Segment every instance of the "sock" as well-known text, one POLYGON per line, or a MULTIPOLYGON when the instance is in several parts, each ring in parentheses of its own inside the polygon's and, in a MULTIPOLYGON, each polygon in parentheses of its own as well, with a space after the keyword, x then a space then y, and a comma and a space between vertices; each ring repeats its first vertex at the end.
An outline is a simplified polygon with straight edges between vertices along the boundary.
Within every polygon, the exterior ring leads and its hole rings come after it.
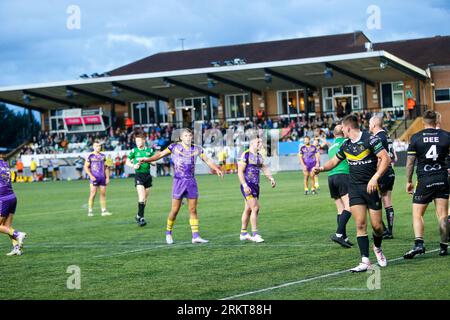
POLYGON ((197 219, 191 219, 189 220, 192 232, 193 238, 195 238, 199 237, 199 220, 197 219))
POLYGON ((415 238, 415 247, 422 247, 424 246, 424 242, 423 238, 419 237, 415 238))
POLYGON ((385 208, 386 217, 387 221, 388 227, 389 232, 392 234, 393 227, 394 221, 394 210, 392 206, 385 208))
POLYGON ((94 201, 93 200, 89 200, 88 203, 88 209, 90 213, 93 209, 93 203, 94 201))
POLYGON ((138 213, 137 215, 141 218, 145 217, 144 216, 144 214, 145 206, 146 206, 144 202, 139 202, 138 205, 138 213))
POLYGON ((18 243, 16 239, 11 236, 9 236, 11 240, 12 244, 14 247, 18 245, 18 243))
POLYGON ((248 233, 247 229, 241 229, 241 235, 245 236, 245 235, 249 234, 248 233))
POLYGON ((448 244, 446 243, 440 243, 440 249, 443 250, 448 250, 448 244))
POLYGON ((257 235, 258 235, 258 230, 254 230, 252 231, 253 237, 257 235))
POLYGON ((363 236, 358 236, 357 239, 358 244, 362 258, 363 257, 369 258, 369 239, 367 235, 363 236))
POLYGON ((173 220, 168 219, 167 222, 166 234, 171 234, 173 230, 173 228, 175 221, 173 220))
POLYGON ((347 238, 346 231, 346 225, 351 217, 352 216, 350 212, 346 210, 344 210, 339 217, 338 226, 336 233, 338 234, 342 234, 344 237, 344 239, 347 238))
POLYGON ((389 231, 388 230, 388 229, 385 224, 383 220, 382 219, 383 232, 389 231))
POLYGON ((105 212, 106 210, 106 199, 102 199, 100 200, 101 208, 102 212, 105 212))
POLYGON ((373 234, 373 238, 375 247, 380 248, 381 248, 383 237, 381 236, 379 236, 374 233, 373 234))
POLYGON ((9 234, 8 232, 9 236, 10 236, 14 239, 16 239, 18 237, 19 233, 20 232, 12 228, 10 228, 9 230, 9 234))
POLYGON ((339 227, 340 214, 337 214, 337 226, 339 227))

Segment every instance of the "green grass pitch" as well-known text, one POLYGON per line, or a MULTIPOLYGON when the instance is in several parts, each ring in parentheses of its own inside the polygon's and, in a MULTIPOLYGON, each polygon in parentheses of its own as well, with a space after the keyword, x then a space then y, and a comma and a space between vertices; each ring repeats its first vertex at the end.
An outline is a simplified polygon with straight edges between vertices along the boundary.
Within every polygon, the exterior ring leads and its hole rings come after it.
MULTIPOLYGON (((408 262, 399 258, 412 246, 411 197, 404 192, 404 169, 398 169, 394 196, 395 220, 395 239, 384 242, 383 247, 388 260, 397 259, 381 270, 381 290, 368 290, 366 285, 369 274, 333 273, 354 267, 359 261, 359 248, 343 249, 328 240, 336 226, 336 209, 329 195, 325 175, 320 175, 321 190, 318 196, 303 196, 301 172, 286 172, 275 175, 278 185, 273 191, 262 176, 260 231, 266 242, 261 244, 239 242, 240 220, 243 204, 236 175, 228 175, 222 180, 214 176, 198 176, 200 193, 199 210, 201 236, 211 241, 207 245, 191 245, 187 209, 184 205, 175 224, 174 235, 175 243, 172 247, 165 244, 165 223, 170 204, 172 178, 155 178, 146 214, 149 224, 140 229, 133 220, 138 207, 133 179, 113 180, 108 189, 108 208, 114 215, 110 217, 101 217, 97 198, 94 218, 87 218, 88 182, 82 181, 31 184, 15 184, 15 188, 19 201, 15 222, 15 228, 28 232, 24 255, 17 257, 4 256, 10 249, 10 241, 4 234, 0 239, 2 282, 6 290, 1 290, 0 299, 219 299, 265 289, 241 298, 258 300, 278 299, 450 299, 450 258, 438 256, 435 251, 408 262), (81 290, 68 290, 66 283, 71 274, 66 272, 70 265, 80 266, 81 274, 81 290), (271 288, 291 282, 298 283, 279 288, 271 288)), ((429 252, 439 247, 438 227, 433 204, 426 214, 426 245, 429 252)), ((354 221, 350 220, 347 231, 356 244, 354 221)), ((371 251, 372 263, 376 259, 371 251)))

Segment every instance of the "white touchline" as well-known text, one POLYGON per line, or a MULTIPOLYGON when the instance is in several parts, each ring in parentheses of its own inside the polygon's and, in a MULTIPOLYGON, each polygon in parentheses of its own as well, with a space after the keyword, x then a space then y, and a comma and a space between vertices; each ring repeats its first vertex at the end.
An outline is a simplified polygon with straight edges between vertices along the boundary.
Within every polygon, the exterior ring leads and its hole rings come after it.
MULTIPOLYGON (((301 284, 314 281, 343 274, 349 272, 349 269, 345 269, 347 270, 344 270, 327 274, 310 278, 286 283, 276 286, 266 288, 248 292, 220 299, 218 300, 230 300, 242 297, 256 294, 274 290, 294 285, 301 284)), ((405 259, 402 257, 399 258, 397 258, 390 260, 388 260, 388 263, 397 261, 405 259)), ((425 254, 436 252, 440 250, 436 249, 434 250, 429 251, 425 254)))

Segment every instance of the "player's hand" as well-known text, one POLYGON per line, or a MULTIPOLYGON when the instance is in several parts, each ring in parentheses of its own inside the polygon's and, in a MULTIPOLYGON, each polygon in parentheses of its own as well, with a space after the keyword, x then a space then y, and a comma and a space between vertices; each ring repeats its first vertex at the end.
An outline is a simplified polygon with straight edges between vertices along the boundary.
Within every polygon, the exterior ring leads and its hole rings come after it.
POLYGON ((370 195, 371 194, 377 191, 378 183, 378 179, 376 177, 372 177, 367 186, 367 191, 370 195))
POLYGON ((223 172, 219 169, 216 169, 216 175, 222 178, 224 177, 224 176, 223 172))
POLYGON ((270 181, 272 188, 275 188, 276 187, 276 183, 275 179, 271 178, 270 181))
POLYGON ((97 180, 95 176, 91 175, 90 177, 91 181, 95 182, 97 180))
POLYGON ((140 168, 140 163, 135 164, 134 167, 133 165, 134 169, 136 169, 136 170, 140 168))
POLYGON ((323 167, 315 167, 313 170, 315 175, 318 175, 319 173, 324 171, 323 167))
POLYGON ((110 178, 108 177, 106 177, 106 182, 105 180, 106 185, 108 185, 110 180, 110 178))
POLYGON ((247 186, 249 185, 244 185, 243 188, 245 194, 248 195, 252 193, 250 192, 252 192, 250 187, 247 186))
POLYGON ((408 182, 406 185, 406 192, 409 194, 413 194, 413 184, 412 182, 408 182))

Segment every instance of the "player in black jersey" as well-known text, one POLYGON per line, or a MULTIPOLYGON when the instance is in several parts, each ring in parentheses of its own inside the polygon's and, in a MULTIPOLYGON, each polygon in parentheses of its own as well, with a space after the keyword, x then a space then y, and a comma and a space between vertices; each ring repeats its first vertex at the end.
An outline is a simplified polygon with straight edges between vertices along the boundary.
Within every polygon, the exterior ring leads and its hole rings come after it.
POLYGON ((379 138, 384 148, 388 153, 391 160, 391 164, 385 174, 379 179, 378 183, 379 191, 386 214, 387 229, 383 221, 384 234, 383 232, 383 239, 393 239, 394 210, 392 203, 392 192, 395 180, 395 173, 393 169, 393 164, 396 160, 397 156, 393 147, 393 143, 391 139, 383 128, 383 118, 378 116, 373 116, 369 122, 369 128, 371 133, 379 138))
POLYGON ((449 227, 447 215, 448 211, 449 186, 447 168, 447 158, 449 153, 450 143, 449 133, 443 130, 436 129, 437 121, 437 116, 435 111, 426 111, 423 116, 423 122, 425 129, 412 136, 408 150, 407 167, 407 180, 406 191, 411 194, 413 193, 413 185, 412 181, 415 163, 417 159, 417 184, 413 196, 413 224, 415 236, 415 243, 412 249, 403 255, 405 259, 413 259, 416 255, 425 253, 424 238, 424 225, 423 216, 430 202, 434 200, 435 204, 436 212, 439 222, 441 240, 439 255, 444 256, 448 254, 448 241, 449 227))
POLYGON ((382 221, 381 200, 377 190, 379 177, 382 177, 388 168, 391 161, 379 138, 372 136, 369 132, 360 130, 358 118, 354 115, 348 115, 343 120, 342 124, 345 137, 348 138, 342 145, 337 154, 322 167, 316 169, 317 172, 328 171, 332 169, 345 159, 347 159, 350 169, 349 180, 349 199, 351 212, 357 227, 357 240, 360 250, 362 258, 362 262, 356 267, 350 270, 352 272, 365 272, 370 268, 369 251, 369 240, 367 232, 367 210, 369 211, 370 219, 373 231, 373 236, 374 244, 373 249, 379 265, 385 267, 387 262, 381 248, 383 229, 382 221))

